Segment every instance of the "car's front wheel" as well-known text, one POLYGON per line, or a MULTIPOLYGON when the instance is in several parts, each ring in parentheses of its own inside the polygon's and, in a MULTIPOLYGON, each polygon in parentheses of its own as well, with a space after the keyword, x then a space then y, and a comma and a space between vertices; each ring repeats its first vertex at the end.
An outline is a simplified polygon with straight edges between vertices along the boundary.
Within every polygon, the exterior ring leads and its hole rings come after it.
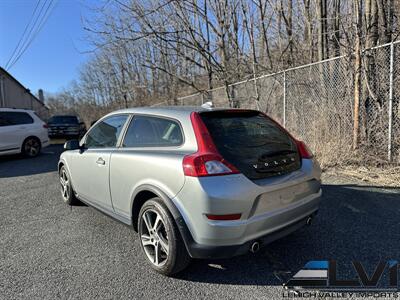
POLYGON ((70 176, 66 167, 62 166, 60 169, 59 174, 60 189, 62 197, 63 200, 66 204, 71 205, 79 204, 80 201, 77 199, 73 190, 71 183, 70 176))
POLYGON ((172 275, 184 269, 190 262, 190 257, 188 254, 183 241, 172 216, 160 198, 153 198, 144 203, 140 211, 138 221, 138 230, 142 249, 148 261, 153 269, 162 274, 167 276, 172 275))

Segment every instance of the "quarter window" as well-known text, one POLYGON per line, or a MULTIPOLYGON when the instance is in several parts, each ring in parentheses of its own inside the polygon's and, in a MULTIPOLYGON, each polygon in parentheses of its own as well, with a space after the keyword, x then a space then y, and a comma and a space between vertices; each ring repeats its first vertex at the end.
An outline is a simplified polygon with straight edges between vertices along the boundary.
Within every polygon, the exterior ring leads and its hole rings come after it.
POLYGON ((30 124, 34 123, 34 121, 32 117, 27 113, 23 112, 0 112, 0 126, 10 126, 17 125, 30 124))
POLYGON ((183 136, 180 125, 175 121, 169 119, 145 116, 135 116, 128 128, 123 144, 124 147, 148 147, 171 146, 180 146, 183 142, 183 136))
POLYGON ((85 147, 90 148, 97 148, 116 147, 117 143, 123 127, 128 118, 128 115, 119 115, 115 116, 112 116, 105 119, 100 122, 95 126, 91 129, 87 135, 85 143, 85 147))

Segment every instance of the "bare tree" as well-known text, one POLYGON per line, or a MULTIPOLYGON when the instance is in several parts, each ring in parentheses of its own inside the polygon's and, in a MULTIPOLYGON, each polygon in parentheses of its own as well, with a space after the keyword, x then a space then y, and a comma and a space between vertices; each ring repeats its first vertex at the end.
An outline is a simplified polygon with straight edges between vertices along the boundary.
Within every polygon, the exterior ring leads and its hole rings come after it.
MULTIPOLYGON (((93 17, 85 22, 85 27, 95 50, 90 60, 82 66, 75 94, 83 102, 109 109, 129 106, 150 105, 161 102, 176 104, 179 96, 193 92, 202 92, 207 100, 213 94, 206 91, 218 86, 225 86, 225 95, 234 106, 235 91, 229 84, 242 79, 250 79, 262 73, 274 72, 290 67, 346 53, 355 55, 354 73, 355 95, 360 87, 359 95, 354 97, 354 105, 360 110, 354 114, 354 133, 359 132, 359 120, 356 116, 360 114, 364 129, 368 127, 368 119, 362 116, 368 105, 380 105, 375 77, 377 65, 376 59, 363 49, 390 41, 398 36, 397 16, 400 6, 395 0, 191 0, 113 0, 103 2, 93 8, 93 17)), ((258 86, 254 85, 255 98, 259 98, 258 86)), ((323 96, 329 101, 331 95, 327 94, 323 96)), ((326 78, 322 78, 322 83, 326 85, 326 78)), ((357 134, 355 145, 360 140, 357 134)), ((331 72, 339 72, 334 67, 331 72)))

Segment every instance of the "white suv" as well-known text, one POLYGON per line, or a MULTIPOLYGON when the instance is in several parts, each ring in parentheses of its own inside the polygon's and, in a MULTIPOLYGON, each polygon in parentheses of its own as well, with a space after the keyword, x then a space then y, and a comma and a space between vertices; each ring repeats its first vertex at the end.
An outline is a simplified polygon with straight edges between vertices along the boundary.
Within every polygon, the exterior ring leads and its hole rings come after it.
POLYGON ((28 157, 33 157, 37 156, 42 148, 49 145, 48 131, 47 124, 36 115, 34 111, 22 109, 0 108, 0 155, 21 153, 28 157))

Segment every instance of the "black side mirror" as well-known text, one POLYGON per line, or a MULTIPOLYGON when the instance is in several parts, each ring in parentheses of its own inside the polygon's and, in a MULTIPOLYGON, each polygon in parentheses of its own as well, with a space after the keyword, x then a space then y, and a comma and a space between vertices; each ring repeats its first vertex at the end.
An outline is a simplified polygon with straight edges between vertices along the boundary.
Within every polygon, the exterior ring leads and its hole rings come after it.
POLYGON ((64 147, 65 150, 74 150, 81 149, 80 144, 79 146, 79 141, 77 140, 69 140, 65 142, 64 147))

